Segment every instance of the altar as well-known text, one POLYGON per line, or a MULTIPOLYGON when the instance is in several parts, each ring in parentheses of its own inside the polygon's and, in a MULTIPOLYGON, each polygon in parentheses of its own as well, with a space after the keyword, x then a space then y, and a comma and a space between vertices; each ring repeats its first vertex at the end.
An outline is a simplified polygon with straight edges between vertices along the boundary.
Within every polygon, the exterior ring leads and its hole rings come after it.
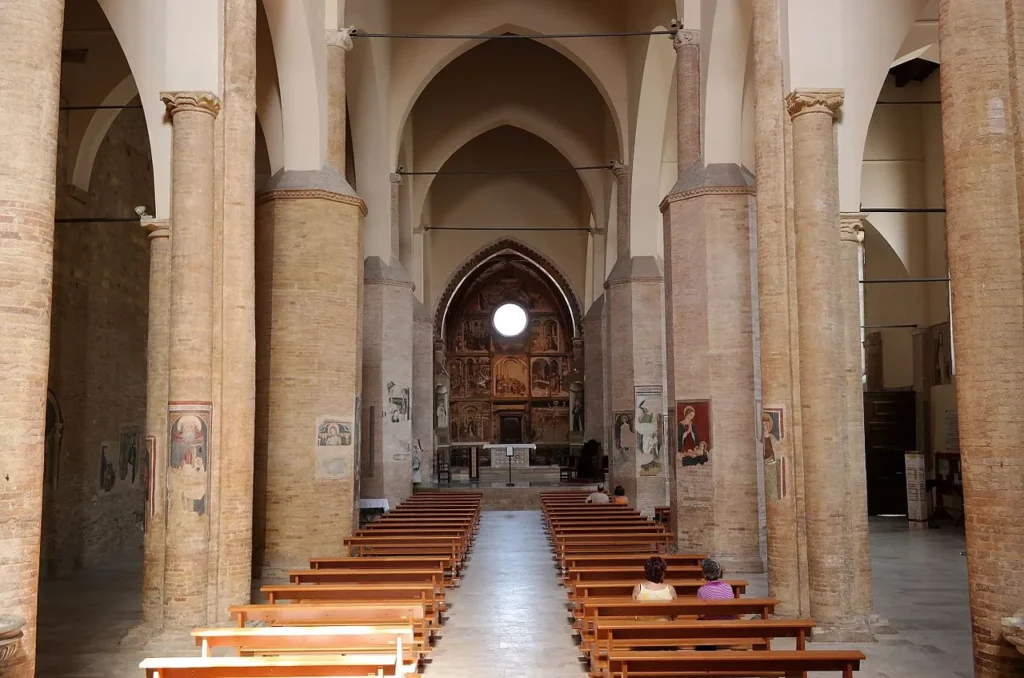
POLYGON ((513 468, 530 468, 530 463, 529 454, 531 450, 536 450, 536 444, 530 443, 491 443, 483 445, 484 449, 491 451, 493 462, 495 452, 504 456, 508 472, 508 480, 506 484, 509 487, 513 487, 517 484, 513 481, 513 468))

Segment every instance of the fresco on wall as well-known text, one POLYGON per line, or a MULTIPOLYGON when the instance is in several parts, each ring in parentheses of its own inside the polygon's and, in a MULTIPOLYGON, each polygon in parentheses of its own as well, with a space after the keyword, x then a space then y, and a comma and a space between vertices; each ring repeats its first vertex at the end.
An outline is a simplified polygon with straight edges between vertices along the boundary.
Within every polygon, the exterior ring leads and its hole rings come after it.
POLYGON ((697 401, 682 401, 676 403, 676 426, 677 448, 682 466, 704 465, 708 460, 712 449, 710 413, 710 400, 699 400, 697 401))
POLYGON ((620 460, 624 459, 635 447, 635 432, 633 426, 633 412, 615 412, 613 415, 614 426, 613 431, 613 438, 615 457, 620 460))
POLYGON ((434 429, 447 429, 449 426, 449 409, 448 388, 443 384, 437 384, 434 390, 434 429))
POLYGON ((451 373, 451 392, 453 397, 460 398, 482 398, 489 397, 491 393, 491 357, 465 357, 452 359, 450 367, 451 373))
POLYGON ((779 448, 784 437, 784 422, 783 409, 779 407, 766 407, 762 409, 761 426, 761 437, 763 449, 763 455, 765 486, 765 495, 769 500, 778 501, 784 499, 787 495, 786 470, 786 459, 779 448))
POLYGON ((559 353, 564 352, 561 329, 557 320, 553 317, 533 317, 530 324, 530 353, 559 353))
POLYGON ((459 353, 468 352, 486 353, 490 351, 490 322, 484 318, 469 318, 462 321, 455 339, 455 351, 459 353))
POLYGON ((570 384, 569 391, 570 429, 571 437, 581 439, 585 427, 584 412, 584 387, 582 382, 576 381, 570 384))
POLYGON ((565 397, 569 396, 568 389, 569 361, 563 357, 556 358, 534 357, 531 361, 531 393, 533 397, 565 397))
POLYGON ((949 322, 934 325, 929 329, 932 361, 932 385, 942 385, 952 383, 953 370, 952 357, 951 327, 949 322))
POLYGON ((155 471, 157 459, 157 447, 156 438, 150 435, 145 437, 140 460, 139 478, 141 483, 146 489, 146 495, 144 505, 144 518, 143 523, 144 531, 148 531, 156 506, 156 475, 155 471))
POLYGON ((452 405, 451 435, 453 443, 464 442, 491 442, 491 407, 489 402, 457 402, 452 405))
POLYGON ((636 439, 636 455, 637 473, 642 476, 659 475, 663 467, 664 451, 664 400, 661 386, 637 386, 634 391, 635 397, 634 428, 636 439))
POLYGON ((530 442, 537 443, 565 443, 569 436, 569 408, 562 404, 553 404, 548 406, 533 406, 530 410, 530 442))
POLYGON ((141 438, 141 428, 137 426, 122 426, 120 432, 120 438, 118 460, 118 473, 120 480, 135 484, 138 467, 138 455, 141 438))
POLYGON ((113 489, 116 479, 117 474, 113 462, 115 449, 117 449, 117 442, 101 442, 100 473, 100 488, 105 492, 109 492, 113 489))
POLYGON ((207 515, 208 505, 210 456, 209 444, 212 404, 173 403, 169 404, 169 445, 167 486, 168 506, 201 516, 207 515))
POLYGON ((494 358, 493 377, 493 395, 497 398, 525 398, 528 394, 528 385, 529 378, 526 360, 520 356, 503 356, 494 358))
POLYGON ((385 423, 400 423, 409 420, 410 416, 410 389, 407 387, 400 387, 395 382, 389 381, 387 384, 387 399, 384 405, 383 412, 383 416, 385 423))

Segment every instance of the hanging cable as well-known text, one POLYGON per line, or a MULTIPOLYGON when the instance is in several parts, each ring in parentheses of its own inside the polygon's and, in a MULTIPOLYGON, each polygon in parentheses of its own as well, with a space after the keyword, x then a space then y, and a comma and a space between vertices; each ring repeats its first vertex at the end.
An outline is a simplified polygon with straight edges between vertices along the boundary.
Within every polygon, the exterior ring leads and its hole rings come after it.
POLYGON ((591 228, 581 227, 506 227, 502 226, 496 227, 450 227, 424 226, 423 231, 524 231, 562 231, 591 232, 591 228))
POLYGON ((140 222, 140 217, 85 217, 81 218, 57 218, 53 221, 58 224, 69 223, 103 223, 140 222))
POLYGON ((872 279, 860 280, 860 284, 893 284, 916 283, 923 283, 946 282, 950 281, 950 277, 918 277, 916 278, 890 278, 872 279))
POLYGON ((527 40, 560 39, 599 38, 614 37, 640 37, 658 35, 674 35, 679 31, 672 29, 666 29, 651 31, 635 31, 600 33, 560 33, 531 35, 517 34, 427 34, 405 33, 384 33, 364 32, 357 29, 351 29, 351 38, 420 39, 488 40, 497 39, 527 40))
POLYGON ((497 169, 489 170, 446 170, 424 171, 409 171, 399 168, 396 173, 403 176, 440 175, 456 176, 475 175, 506 174, 559 172, 601 170, 612 170, 613 164, 604 165, 560 167, 546 168, 497 169))
POLYGON ((144 107, 140 104, 131 104, 127 105, 95 105, 63 106, 59 107, 59 111, 81 111, 104 110, 142 109, 144 107))

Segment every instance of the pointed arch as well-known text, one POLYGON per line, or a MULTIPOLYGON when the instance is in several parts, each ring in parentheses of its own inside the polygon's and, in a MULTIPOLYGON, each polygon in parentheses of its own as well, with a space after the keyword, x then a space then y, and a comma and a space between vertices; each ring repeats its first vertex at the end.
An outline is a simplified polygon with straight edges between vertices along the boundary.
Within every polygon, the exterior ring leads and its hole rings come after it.
POLYGON ((435 340, 445 337, 445 323, 453 300, 469 278, 482 266, 496 257, 506 254, 515 254, 536 268, 555 288, 565 303, 570 315, 573 337, 582 336, 582 318, 579 300, 567 278, 558 266, 547 257, 515 238, 503 237, 481 248, 450 276, 438 301, 434 314, 434 324, 435 340))

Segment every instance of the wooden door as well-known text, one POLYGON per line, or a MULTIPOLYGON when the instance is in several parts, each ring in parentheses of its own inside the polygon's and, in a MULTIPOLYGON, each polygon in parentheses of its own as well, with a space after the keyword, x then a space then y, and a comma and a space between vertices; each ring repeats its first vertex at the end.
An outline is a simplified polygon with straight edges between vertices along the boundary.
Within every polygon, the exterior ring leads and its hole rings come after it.
POLYGON ((907 511, 905 464, 904 453, 915 450, 916 426, 916 393, 912 391, 889 391, 864 393, 865 450, 867 481, 868 515, 905 515, 907 511))

